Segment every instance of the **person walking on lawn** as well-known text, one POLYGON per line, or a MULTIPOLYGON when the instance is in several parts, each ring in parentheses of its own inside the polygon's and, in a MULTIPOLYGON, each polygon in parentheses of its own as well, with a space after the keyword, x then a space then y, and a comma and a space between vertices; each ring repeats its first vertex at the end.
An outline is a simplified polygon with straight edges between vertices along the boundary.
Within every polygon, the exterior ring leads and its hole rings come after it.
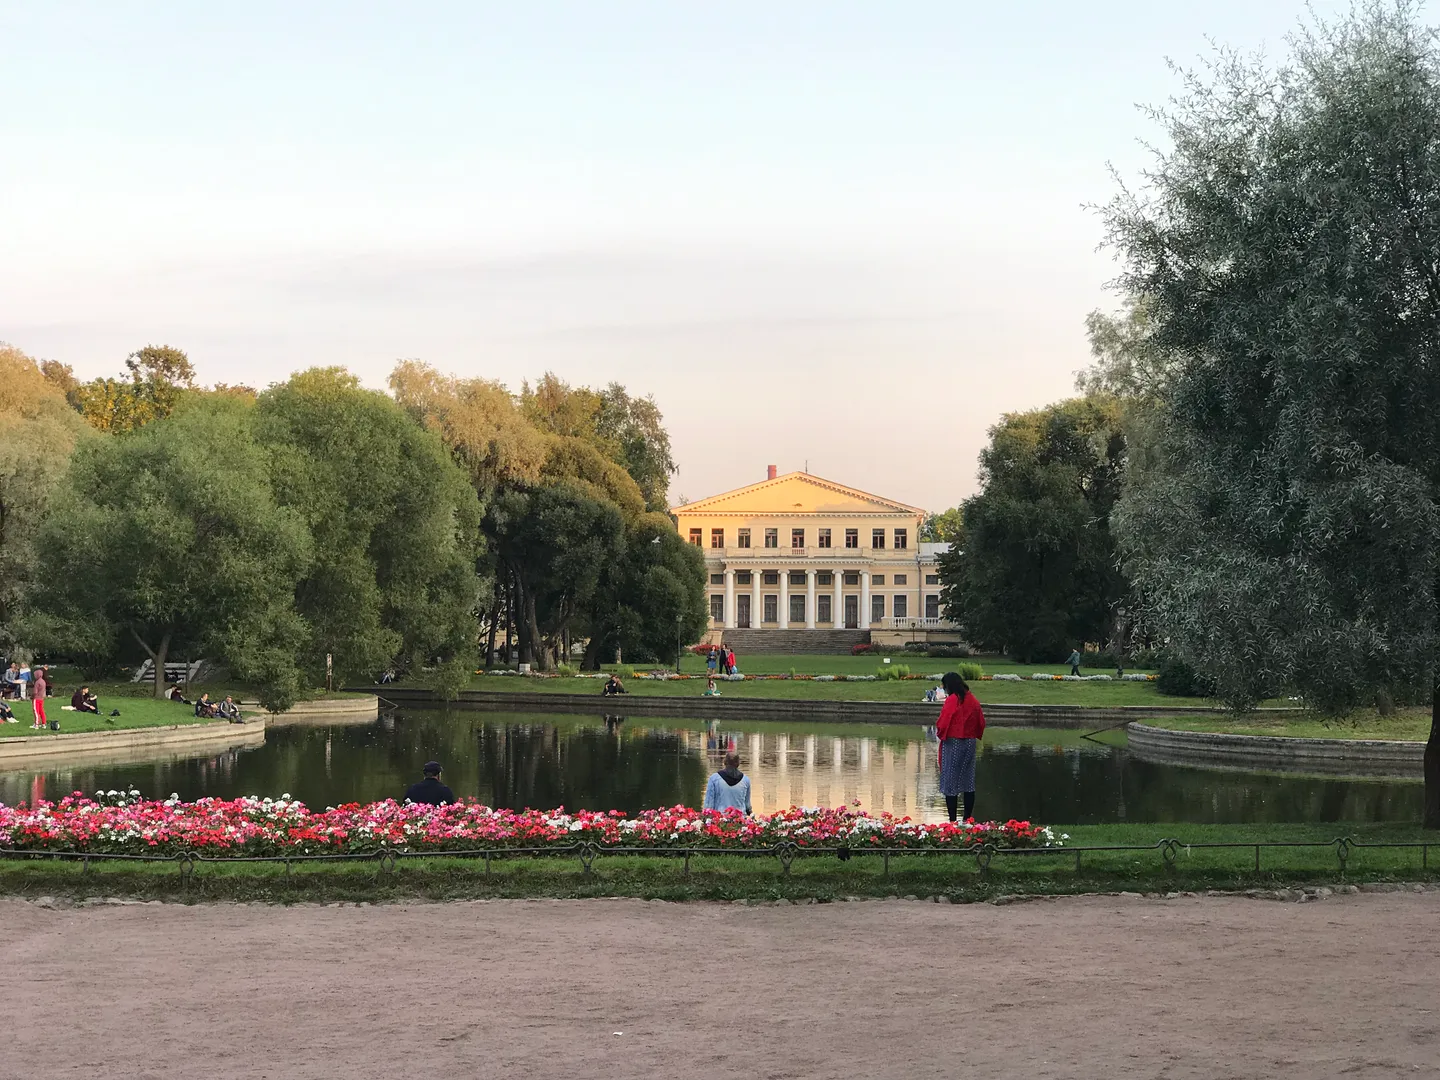
POLYGON ((1081 654, 1079 650, 1075 648, 1070 656, 1068 662, 1070 666, 1072 676, 1079 676, 1081 673, 1080 668, 1081 658, 1081 654))
POLYGON ((46 668, 40 667, 35 669, 33 683, 33 702, 34 720, 33 727, 40 729, 48 726, 45 710, 45 699, 49 690, 46 668))
POLYGON ((940 790, 945 799, 949 820, 956 822, 959 799, 963 798, 964 820, 972 820, 975 800, 975 771, 978 740, 984 737, 985 721, 980 704, 970 692, 967 684, 958 673, 950 672, 943 675, 942 684, 947 696, 936 726, 936 733, 940 742, 939 753, 940 790))

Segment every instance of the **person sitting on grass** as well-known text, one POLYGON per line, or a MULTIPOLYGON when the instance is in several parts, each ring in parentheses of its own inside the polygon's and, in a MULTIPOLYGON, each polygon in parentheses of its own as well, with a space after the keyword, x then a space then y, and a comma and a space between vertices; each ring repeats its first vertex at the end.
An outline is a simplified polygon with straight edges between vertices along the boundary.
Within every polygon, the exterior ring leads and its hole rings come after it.
POLYGON ((211 701, 207 692, 204 692, 195 703, 194 710, 194 716, 201 718, 214 718, 216 715, 216 705, 211 701))
POLYGON ((242 723, 243 719, 239 708, 231 695, 227 695, 223 701, 219 703, 216 710, 219 717, 226 719, 233 723, 242 723))
POLYGON ((740 758, 737 751, 731 750, 725 754, 723 769, 711 775, 707 784, 703 805, 705 811, 741 810, 747 815, 752 815, 750 778, 739 770, 740 758))
POLYGON ((72 695, 71 706, 75 712, 99 715, 98 697, 91 693, 88 685, 84 685, 72 695))
POLYGON ((435 806, 455 803, 456 799, 451 789, 440 781, 442 767, 438 761, 429 761, 423 767, 423 780, 408 787, 405 796, 405 802, 435 806))
POLYGON ((0 722, 9 723, 17 723, 19 722, 15 716, 9 704, 0 698, 0 722))
POLYGON ((716 687, 715 679, 712 677, 707 678, 707 688, 704 693, 704 696, 719 696, 719 692, 716 687))
POLYGON ((617 675, 612 674, 602 688, 602 696, 613 696, 628 693, 617 675))
POLYGON ((180 687, 177 685, 172 685, 166 695, 169 700, 179 703, 188 705, 193 704, 184 697, 180 687))

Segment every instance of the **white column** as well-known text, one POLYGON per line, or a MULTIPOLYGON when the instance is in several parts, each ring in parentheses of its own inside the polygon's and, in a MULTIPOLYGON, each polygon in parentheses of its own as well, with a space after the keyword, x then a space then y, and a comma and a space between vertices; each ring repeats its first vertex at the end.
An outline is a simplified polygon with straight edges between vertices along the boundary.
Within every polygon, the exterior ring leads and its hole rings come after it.
POLYGON ((785 630, 789 628, 789 621, 788 602, 789 596, 788 591, 789 571, 783 568, 779 573, 779 590, 777 617, 779 629, 785 630))
POLYGON ((724 572, 724 626, 727 630, 736 628, 737 624, 735 605, 735 570, 727 568, 724 572))
POLYGON ((843 587, 844 571, 837 569, 832 574, 832 620, 834 629, 841 629, 845 627, 843 603, 843 587))
POLYGON ((859 624, 859 630, 870 630, 870 571, 861 569, 860 575, 859 624))
POLYGON ((752 569, 751 574, 751 584, 752 598, 750 621, 752 629, 758 628, 762 625, 763 617, 762 586, 762 572, 758 569, 752 569))
POLYGON ((816 593, 817 573, 816 569, 807 569, 807 588, 806 629, 816 629, 816 593))

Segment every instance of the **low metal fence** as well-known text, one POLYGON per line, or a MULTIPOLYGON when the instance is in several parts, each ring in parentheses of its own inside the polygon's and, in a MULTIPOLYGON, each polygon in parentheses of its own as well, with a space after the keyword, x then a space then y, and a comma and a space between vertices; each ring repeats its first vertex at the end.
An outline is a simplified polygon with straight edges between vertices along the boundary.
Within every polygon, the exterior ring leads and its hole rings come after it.
POLYGON ((134 863, 175 864, 182 879, 188 884, 199 865, 283 864, 288 881, 296 866, 374 862, 378 875, 395 872, 401 861, 442 859, 483 860, 485 874, 490 874, 493 862, 516 857, 578 859, 586 880, 593 878, 595 861, 603 856, 638 856, 683 861, 683 875, 691 874, 691 861, 698 857, 774 858, 783 878, 789 878, 796 859, 832 856, 840 860, 881 857, 884 877, 890 877, 892 859, 958 856, 973 858, 980 876, 986 876, 995 859, 1073 858, 1076 873, 1083 868, 1085 855, 1158 853, 1163 869, 1176 872, 1179 854, 1198 851, 1253 850, 1253 869, 1262 869, 1262 850, 1332 849, 1342 875, 1356 851, 1419 849, 1422 870, 1428 871, 1429 848, 1440 846, 1440 841, 1366 842, 1343 836, 1329 841, 1188 842, 1166 837, 1152 844, 1014 848, 984 844, 962 849, 812 846, 786 842, 763 848, 703 847, 686 848, 605 846, 585 841, 563 846, 478 848, 447 850, 409 850, 384 846, 367 852, 318 854, 228 855, 189 850, 160 854, 137 854, 0 848, 0 860, 53 860, 82 863, 82 873, 88 873, 94 865, 134 863))

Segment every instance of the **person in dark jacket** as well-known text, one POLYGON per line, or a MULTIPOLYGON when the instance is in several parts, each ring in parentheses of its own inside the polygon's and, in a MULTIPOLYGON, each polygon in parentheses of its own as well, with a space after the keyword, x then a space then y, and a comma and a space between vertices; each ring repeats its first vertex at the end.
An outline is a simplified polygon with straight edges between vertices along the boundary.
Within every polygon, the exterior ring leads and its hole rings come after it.
POLYGON ((436 806, 455 803, 457 801, 451 789, 440 781, 442 767, 437 761, 429 761, 423 767, 424 779, 408 788, 405 797, 405 802, 436 806))
POLYGON ((85 684, 72 695, 71 705, 73 710, 82 713, 99 714, 98 698, 90 692, 90 687, 85 684))

